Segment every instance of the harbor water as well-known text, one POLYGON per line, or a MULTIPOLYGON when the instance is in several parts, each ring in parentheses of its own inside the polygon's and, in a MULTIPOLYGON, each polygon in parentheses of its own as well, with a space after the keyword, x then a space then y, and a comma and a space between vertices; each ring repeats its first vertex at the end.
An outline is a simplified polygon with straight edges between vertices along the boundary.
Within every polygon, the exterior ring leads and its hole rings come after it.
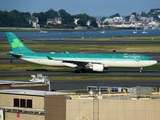
MULTIPOLYGON (((83 38, 81 39, 86 38, 99 38, 116 37, 133 37, 150 36, 160 36, 160 30, 158 29, 154 30, 150 29, 146 30, 146 32, 147 33, 143 34, 143 30, 137 30, 137 33, 132 33, 134 32, 133 28, 132 30, 116 30, 102 31, 104 32, 100 31, 53 31, 43 32, 45 33, 41 32, 14 32, 18 37, 29 38, 62 38, 60 39, 65 38, 83 38)), ((0 32, 0 38, 4 38, 6 37, 5 32, 0 32)))

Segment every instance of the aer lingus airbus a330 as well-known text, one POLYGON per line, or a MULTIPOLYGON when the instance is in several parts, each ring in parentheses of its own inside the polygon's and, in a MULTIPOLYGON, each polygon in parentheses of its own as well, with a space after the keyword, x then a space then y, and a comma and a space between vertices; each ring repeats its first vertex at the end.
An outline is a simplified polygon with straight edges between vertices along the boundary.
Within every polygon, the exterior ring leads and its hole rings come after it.
POLYGON ((91 69, 94 71, 103 72, 104 68, 115 67, 139 67, 141 72, 143 67, 145 67, 153 65, 157 63, 157 61, 148 56, 139 54, 100 54, 96 53, 98 54, 71 53, 68 52, 64 53, 54 53, 56 52, 47 53, 35 52, 29 49, 14 33, 10 32, 6 32, 7 37, 9 42, 12 49, 9 54, 10 55, 17 58, 31 62, 44 65, 53 66, 60 66, 75 67, 78 69, 74 72, 85 72, 86 69, 91 69))

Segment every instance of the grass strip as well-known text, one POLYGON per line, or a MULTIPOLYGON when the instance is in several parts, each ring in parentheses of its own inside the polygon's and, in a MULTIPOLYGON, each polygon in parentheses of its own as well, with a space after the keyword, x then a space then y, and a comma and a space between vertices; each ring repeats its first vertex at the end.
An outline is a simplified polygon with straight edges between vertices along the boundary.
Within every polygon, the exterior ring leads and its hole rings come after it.
MULTIPOLYGON (((29 70, 32 71, 30 70, 36 71, 34 70, 40 71, 44 71, 42 70, 49 71, 74 71, 75 69, 76 68, 64 67, 55 67, 42 65, 31 63, 8 63, 10 64, 6 63, 4 64, 0 64, 0 71, 25 71, 29 70)), ((157 64, 152 66, 146 67, 144 67, 144 70, 160 70, 160 64, 157 64)), ((135 70, 139 71, 139 68, 109 68, 109 70, 135 70)))
MULTIPOLYGON (((85 40, 83 41, 88 40, 97 40, 95 41, 102 40, 106 41, 109 40, 116 40, 114 41, 119 40, 132 41, 136 41, 134 40, 139 41, 149 41, 147 40, 152 41, 150 40, 155 41, 159 41, 160 40, 160 36, 146 36, 134 37, 136 36, 130 37, 125 37, 119 36, 117 37, 112 37, 98 38, 25 38, 21 37, 20 39, 25 40, 85 40)), ((0 38, 0 40, 6 40, 7 42, 7 38, 0 38)))
MULTIPOLYGON (((100 53, 113 52, 113 50, 117 50, 115 51, 120 52, 127 53, 132 52, 136 53, 141 52, 153 52, 157 53, 160 52, 159 44, 151 44, 153 45, 147 44, 114 44, 75 44, 77 45, 71 44, 45 44, 41 43, 43 44, 27 44, 28 47, 34 51, 38 51, 42 52, 42 51, 46 52, 50 51, 55 52, 63 52, 67 51, 71 52, 88 53, 100 53)), ((0 53, 0 57, 5 57, 7 56, 7 52, 11 51, 9 44, 4 44, 0 47, 0 51, 3 51, 1 52, 0 53)))
POLYGON ((58 71, 65 70, 63 71, 68 70, 75 70, 73 68, 65 67, 54 67, 42 65, 31 63, 13 63, 7 64, 9 63, 2 63, 4 64, 0 64, 0 71, 28 71, 26 70, 30 71, 33 70, 33 71, 37 70, 38 71, 44 71, 42 70, 49 71, 58 71))
MULTIPOLYGON (((90 76, 78 75, 74 76, 64 75, 60 75, 58 76, 49 76, 49 79, 52 80, 160 80, 159 76, 107 76, 109 75, 103 76, 90 76)), ((20 80, 24 81, 22 80, 27 80, 27 81, 31 79, 31 76, 0 76, 0 79, 3 80, 20 80)))

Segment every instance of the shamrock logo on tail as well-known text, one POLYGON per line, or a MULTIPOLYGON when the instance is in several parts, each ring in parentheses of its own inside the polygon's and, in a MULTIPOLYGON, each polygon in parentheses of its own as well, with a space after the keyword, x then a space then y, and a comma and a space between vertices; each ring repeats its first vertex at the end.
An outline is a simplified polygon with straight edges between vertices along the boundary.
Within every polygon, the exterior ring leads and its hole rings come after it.
POLYGON ((14 39, 12 43, 12 47, 15 48, 19 47, 20 49, 24 46, 23 45, 20 41, 19 39, 14 39))

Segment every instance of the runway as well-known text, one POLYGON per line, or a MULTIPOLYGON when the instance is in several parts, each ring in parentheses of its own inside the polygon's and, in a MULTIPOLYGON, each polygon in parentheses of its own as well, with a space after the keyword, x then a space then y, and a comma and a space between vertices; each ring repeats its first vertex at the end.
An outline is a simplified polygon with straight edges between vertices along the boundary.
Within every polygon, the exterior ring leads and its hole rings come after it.
POLYGON ((160 87, 160 80, 128 80, 130 81, 126 80, 75 80, 77 81, 71 80, 59 80, 61 81, 56 80, 55 81, 51 81, 51 90, 71 90, 87 92, 87 86, 96 86, 100 87, 101 86, 118 87, 132 87, 139 86, 156 87, 158 90, 160 87))
MULTIPOLYGON (((80 40, 67 40, 69 39, 65 40, 61 40, 63 39, 57 40, 46 40, 48 39, 42 40, 24 40, 22 39, 24 43, 33 44, 38 44, 36 43, 41 44, 160 44, 160 41, 150 41, 138 40, 140 41, 136 40, 135 41, 131 40, 122 40, 124 39, 120 40, 114 40, 112 37, 112 40, 82 40, 84 39, 80 40)), ((7 38, 6 40, 2 40, 1 39, 0 44, 8 44, 7 38)))

